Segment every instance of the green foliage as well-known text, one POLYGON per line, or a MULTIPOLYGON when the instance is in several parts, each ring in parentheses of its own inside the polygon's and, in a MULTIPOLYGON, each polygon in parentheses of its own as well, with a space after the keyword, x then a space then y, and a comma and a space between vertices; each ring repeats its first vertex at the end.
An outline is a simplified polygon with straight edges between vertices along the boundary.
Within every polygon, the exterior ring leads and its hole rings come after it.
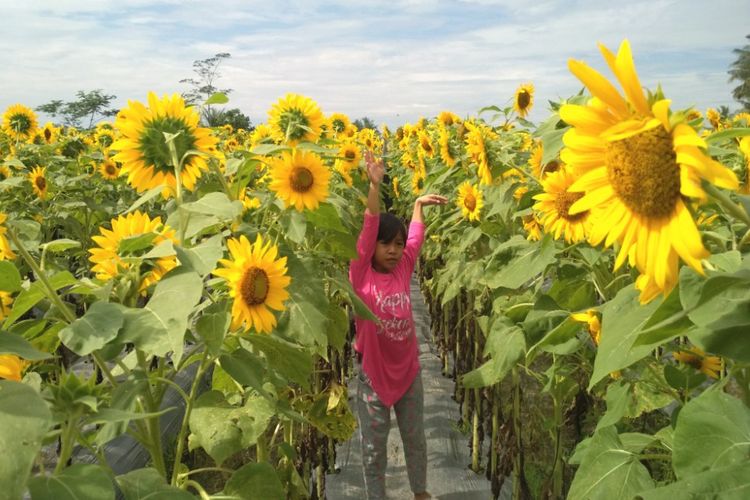
POLYGON ((29 489, 32 500, 92 500, 96 499, 106 500, 115 498, 114 489, 110 478, 101 466, 88 464, 75 464, 51 476, 36 476, 29 481, 29 489))
POLYGON ((86 91, 80 90, 76 92, 76 100, 65 102, 61 100, 53 100, 36 108, 37 111, 61 118, 65 125, 79 127, 82 125, 82 121, 88 118, 88 122, 85 126, 89 128, 93 127, 96 122, 103 117, 109 117, 113 116, 117 113, 117 109, 111 109, 112 102, 116 99, 115 95, 105 94, 102 88, 90 91, 86 91))
MULTIPOLYGON (((746 111, 750 111, 750 43, 741 48, 734 49, 733 53, 737 56, 736 60, 732 63, 728 72, 730 76, 730 81, 737 81, 739 85, 735 87, 732 92, 734 99, 741 103, 746 111)), ((745 37, 750 41, 750 34, 745 37)))

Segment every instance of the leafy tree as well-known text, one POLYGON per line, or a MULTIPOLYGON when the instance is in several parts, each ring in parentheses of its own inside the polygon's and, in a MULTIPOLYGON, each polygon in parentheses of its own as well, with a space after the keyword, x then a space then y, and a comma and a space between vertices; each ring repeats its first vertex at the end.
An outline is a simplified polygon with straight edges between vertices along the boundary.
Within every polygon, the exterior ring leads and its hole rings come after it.
POLYGON ((219 89, 215 84, 216 80, 221 76, 218 69, 222 61, 231 57, 231 53, 218 53, 211 57, 193 62, 193 70, 199 77, 182 79, 179 83, 189 84, 192 87, 182 95, 186 102, 192 104, 200 104, 206 100, 215 93, 220 92, 227 95, 233 91, 232 89, 219 89))
POLYGON ((366 116, 355 120, 353 123, 359 130, 367 128, 377 130, 377 126, 373 120, 366 116))
POLYGON ((111 109, 111 103, 117 96, 105 94, 101 88, 87 92, 80 89, 76 94, 77 99, 73 101, 65 102, 61 100, 53 100, 36 108, 37 111, 61 118, 63 123, 70 126, 80 127, 82 120, 88 118, 87 128, 91 128, 95 122, 104 117, 109 117, 117 114, 117 109, 111 109))
MULTIPOLYGON (((740 84, 733 89, 733 97, 742 104, 745 110, 750 111, 750 44, 741 48, 732 50, 734 54, 737 54, 737 58, 730 67, 729 73, 730 77, 729 82, 738 81, 740 84)), ((750 40, 750 34, 745 37, 750 40)))
POLYGON ((221 110, 213 108, 204 110, 203 117, 206 125, 213 127, 221 126, 227 124, 231 125, 235 129, 244 129, 250 131, 254 130, 253 129, 250 118, 241 112, 241 110, 237 108, 233 108, 228 110, 221 110))

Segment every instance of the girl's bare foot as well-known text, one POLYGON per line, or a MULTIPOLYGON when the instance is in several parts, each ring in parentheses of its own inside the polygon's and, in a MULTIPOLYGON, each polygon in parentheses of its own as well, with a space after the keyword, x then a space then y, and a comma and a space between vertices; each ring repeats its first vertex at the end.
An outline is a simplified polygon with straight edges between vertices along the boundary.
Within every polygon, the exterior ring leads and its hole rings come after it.
POLYGON ((427 492, 422 492, 424 493, 415 494, 414 496, 414 500, 427 500, 432 498, 432 496, 427 492))

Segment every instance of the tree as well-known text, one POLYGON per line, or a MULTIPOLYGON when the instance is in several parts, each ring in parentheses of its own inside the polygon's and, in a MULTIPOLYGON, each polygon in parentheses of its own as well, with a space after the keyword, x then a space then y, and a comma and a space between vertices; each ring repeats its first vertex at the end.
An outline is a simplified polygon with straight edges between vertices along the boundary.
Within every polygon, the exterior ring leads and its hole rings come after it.
MULTIPOLYGON (((733 97, 742 104, 746 111, 750 111, 750 45, 746 45, 739 49, 734 49, 732 53, 737 54, 737 58, 732 64, 728 72, 730 76, 729 82, 738 81, 740 84, 733 89, 733 97)), ((746 39, 750 40, 750 35, 746 35, 746 39)))
POLYGON ((373 120, 366 116, 355 120, 353 123, 359 130, 368 128, 370 129, 377 130, 377 126, 373 120))
POLYGON ((253 129, 250 118, 241 112, 241 110, 237 108, 233 108, 228 110, 210 109, 205 110, 203 118, 206 124, 211 127, 217 127, 227 124, 231 125, 234 129, 244 129, 250 131, 254 130, 253 129))
POLYGON ((193 61, 193 71, 198 75, 198 79, 192 78, 181 79, 178 83, 183 83, 191 85, 191 89, 181 95, 188 104, 200 104, 206 100, 215 93, 220 92, 227 95, 232 92, 232 89, 220 89, 215 86, 215 81, 221 76, 218 70, 219 66, 223 60, 231 57, 231 53, 217 53, 212 57, 205 59, 193 61))
POLYGON ((59 100, 53 100, 36 108, 37 111, 61 118, 65 125, 80 127, 83 119, 88 118, 88 123, 87 128, 91 128, 95 122, 102 118, 117 115, 117 109, 111 109, 111 103, 117 96, 105 94, 101 88, 87 92, 80 89, 76 94, 77 100, 66 102, 59 100))

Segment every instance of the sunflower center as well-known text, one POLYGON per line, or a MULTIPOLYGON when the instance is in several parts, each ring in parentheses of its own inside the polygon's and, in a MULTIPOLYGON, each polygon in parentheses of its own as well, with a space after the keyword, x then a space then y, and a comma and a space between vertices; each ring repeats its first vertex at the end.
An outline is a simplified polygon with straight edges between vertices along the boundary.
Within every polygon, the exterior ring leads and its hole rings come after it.
POLYGON ((37 176, 34 182, 39 191, 44 191, 46 188, 46 179, 42 176, 37 176))
POLYGON ((32 123, 31 119, 27 115, 23 114, 18 114, 11 117, 9 121, 12 130, 21 133, 25 133, 29 131, 31 127, 32 123))
POLYGON ((569 214, 570 207, 579 199, 583 197, 583 193, 571 192, 566 192, 557 193, 555 201, 555 207, 559 217, 563 218, 571 222, 577 222, 584 218, 588 215, 588 211, 573 215, 569 214))
POLYGON ((115 165, 111 163, 107 163, 106 165, 105 163, 105 170, 108 175, 113 175, 116 173, 116 169, 115 165))
POLYGON ((464 201, 464 205, 470 212, 474 212, 476 208, 476 204, 477 204, 475 196, 471 193, 467 193, 465 196, 464 201))
MULTIPOLYGON (((143 156, 143 161, 146 167, 153 166, 155 170, 167 173, 174 173, 171 155, 164 133, 180 134, 173 138, 178 160, 189 150, 198 149, 195 144, 196 140, 190 128, 182 119, 173 117, 159 117, 148 122, 144 123, 144 127, 140 137, 139 148, 143 156)), ((190 163, 189 157, 185 163, 190 163)))
POLYGON ((314 183, 314 177, 311 171, 305 167, 295 167, 292 171, 290 177, 290 183, 293 190, 299 193, 304 193, 310 190, 314 183))
POLYGON ((263 304, 268 296, 270 285, 269 277, 265 271, 256 267, 251 267, 246 272, 242 280, 240 287, 240 293, 245 304, 253 306, 263 304))
POLYGON ((45 141, 49 143, 52 137, 52 132, 50 129, 46 128, 44 130, 44 137, 45 141))
POLYGON ((670 134, 663 127, 659 126, 655 128, 624 139, 612 142, 607 145, 606 162, 609 180, 615 192, 628 208, 639 215, 654 218, 668 217, 672 213, 680 195, 680 173, 670 134))
POLYGON ((559 161, 553 160, 546 164, 543 170, 545 175, 546 174, 550 174, 559 170, 560 166, 558 162, 559 161))
POLYGON ((308 119, 304 112, 298 109, 295 108, 287 110, 280 115, 279 122, 280 128, 285 132, 287 140, 301 140, 306 135, 309 125, 308 119))
POLYGON ((355 151, 351 150, 347 150, 344 156, 350 161, 354 160, 355 159, 356 155, 355 151))
POLYGON ((339 119, 335 119, 332 123, 332 128, 334 132, 339 133, 343 132, 346 128, 345 124, 344 124, 343 120, 339 119))
POLYGON ((525 90, 520 90, 517 97, 517 102, 518 106, 520 109, 524 109, 529 106, 531 97, 530 96, 529 92, 525 90))
POLYGON ((101 146, 107 148, 113 143, 113 139, 111 135, 104 134, 99 137, 98 141, 101 146))

